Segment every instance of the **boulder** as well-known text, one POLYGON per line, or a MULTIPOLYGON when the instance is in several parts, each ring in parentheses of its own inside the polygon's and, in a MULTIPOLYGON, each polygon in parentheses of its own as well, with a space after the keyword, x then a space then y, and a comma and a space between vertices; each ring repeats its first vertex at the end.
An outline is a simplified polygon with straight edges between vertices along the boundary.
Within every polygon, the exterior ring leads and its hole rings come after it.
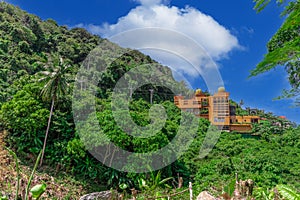
POLYGON ((197 197, 197 200, 218 200, 208 192, 206 191, 201 192, 197 197))
POLYGON ((117 199, 118 197, 118 193, 115 191, 111 192, 113 191, 101 191, 103 192, 98 192, 87 194, 81 197, 80 196, 80 200, 108 200, 117 199))

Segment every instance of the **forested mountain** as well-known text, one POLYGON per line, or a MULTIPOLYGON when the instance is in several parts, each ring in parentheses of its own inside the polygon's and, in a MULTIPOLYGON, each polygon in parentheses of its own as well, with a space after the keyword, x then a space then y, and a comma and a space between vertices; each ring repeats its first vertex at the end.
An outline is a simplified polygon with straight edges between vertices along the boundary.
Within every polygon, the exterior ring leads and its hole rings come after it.
POLYGON ((39 17, 27 13, 11 5, 1 1, 0 8, 0 54, 1 58, 0 60, 1 70, 0 74, 1 94, 0 94, 2 102, 7 100, 14 93, 16 88, 8 88, 17 80, 27 75, 32 75, 42 70, 49 60, 58 55, 71 61, 73 65, 78 66, 80 62, 82 62, 91 50, 97 46, 101 40, 99 37, 91 35, 83 29, 78 28, 70 30, 64 26, 58 26, 56 22, 50 19, 43 22, 39 17))
MULTIPOLYGON (((195 193, 207 189, 218 196, 225 192, 232 196, 231 186, 237 172, 241 179, 252 179, 255 183, 256 190, 253 194, 258 196, 279 184, 287 184, 300 189, 300 128, 291 126, 278 128, 276 123, 264 123, 254 128, 257 136, 234 133, 222 133, 218 142, 210 154, 203 158, 199 159, 199 151, 210 124, 208 120, 198 119, 199 126, 189 128, 192 132, 195 127, 196 136, 189 148, 178 160, 158 171, 140 174, 120 172, 104 165, 98 161, 88 152, 75 128, 72 107, 72 93, 76 74, 90 52, 97 47, 101 55, 100 60, 104 65, 110 63, 98 84, 98 89, 95 98, 97 120, 111 141, 124 150, 142 153, 154 151, 167 145, 173 139, 180 128, 181 118, 185 115, 172 103, 173 94, 169 89, 150 84, 143 86, 132 94, 132 100, 129 105, 130 115, 135 123, 141 126, 145 126, 151 123, 153 119, 149 115, 152 105, 149 101, 149 89, 154 89, 154 103, 160 103, 165 109, 167 115, 163 128, 153 136, 146 138, 136 138, 125 133, 115 121, 111 108, 112 91, 117 81, 127 72, 137 66, 150 64, 156 66, 161 74, 172 78, 172 74, 169 68, 162 66, 147 56, 137 51, 124 49, 97 36, 90 34, 86 30, 79 28, 70 29, 65 26, 59 26, 55 21, 50 19, 45 21, 5 2, 0 2, 0 128, 8 132, 5 140, 9 148, 16 152, 22 163, 31 166, 42 149, 46 131, 49 127, 49 132, 43 165, 86 184, 93 183, 108 189, 112 188, 129 193, 131 188, 137 188, 141 194, 154 195, 158 192, 165 194, 173 192, 174 186, 178 185, 178 176, 183 177, 183 184, 186 188, 189 181, 193 182, 195 193), (108 50, 123 54, 112 62, 105 55, 108 50), (53 114, 48 123, 49 115, 53 110, 53 114), (125 184, 128 188, 122 189, 125 184)), ((7 192, 15 195, 8 184, 0 183, 0 192, 7 192)), ((177 87, 187 91, 183 83, 176 83, 177 87)), ((45 198, 54 199, 53 193, 47 193, 45 198)), ((92 131, 93 127, 86 123, 85 130, 92 131)), ((189 137, 190 132, 184 132, 184 136, 189 137)), ((100 149, 102 144, 94 143, 100 149)), ((186 196, 181 197, 177 199, 186 199, 186 196)), ((87 140, 91 138, 81 138, 87 140)), ((152 162, 148 160, 142 162, 152 162)))

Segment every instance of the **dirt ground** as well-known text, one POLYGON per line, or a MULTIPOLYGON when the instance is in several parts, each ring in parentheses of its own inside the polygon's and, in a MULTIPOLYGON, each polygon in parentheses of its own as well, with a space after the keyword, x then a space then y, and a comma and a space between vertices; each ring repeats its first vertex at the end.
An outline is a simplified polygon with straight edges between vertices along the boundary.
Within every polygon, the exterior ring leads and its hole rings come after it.
MULTIPOLYGON (((60 180, 56 178, 45 173, 40 173, 38 169, 32 181, 30 188, 37 184, 45 183, 47 185, 46 190, 41 199, 79 199, 79 197, 85 193, 85 192, 80 184, 70 180, 60 180)), ((0 200, 4 195, 9 199, 14 199, 16 195, 17 181, 17 176, 16 163, 13 157, 5 148, 5 144, 4 139, 7 133, 2 131, 0 134, 0 200)), ((32 171, 30 167, 23 165, 18 160, 20 171, 20 182, 19 197, 24 199, 25 193, 25 189, 27 186, 28 180, 32 171)))

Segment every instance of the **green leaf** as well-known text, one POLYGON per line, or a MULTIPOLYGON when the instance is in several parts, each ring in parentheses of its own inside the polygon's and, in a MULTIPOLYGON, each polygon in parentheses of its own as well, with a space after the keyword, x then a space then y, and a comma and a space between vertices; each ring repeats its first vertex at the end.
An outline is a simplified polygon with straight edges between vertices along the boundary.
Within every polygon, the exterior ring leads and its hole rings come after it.
POLYGON ((146 181, 145 180, 141 178, 140 180, 139 178, 139 183, 140 187, 147 187, 146 181))
POLYGON ((124 183, 123 183, 119 185, 120 189, 124 190, 128 188, 128 185, 124 183))
POLYGON ((8 197, 4 195, 5 196, 0 197, 0 200, 8 200, 8 197))
POLYGON ((36 199, 37 199, 45 192, 46 188, 46 184, 37 184, 39 185, 35 185, 32 189, 31 187, 30 193, 31 192, 33 197, 36 199))

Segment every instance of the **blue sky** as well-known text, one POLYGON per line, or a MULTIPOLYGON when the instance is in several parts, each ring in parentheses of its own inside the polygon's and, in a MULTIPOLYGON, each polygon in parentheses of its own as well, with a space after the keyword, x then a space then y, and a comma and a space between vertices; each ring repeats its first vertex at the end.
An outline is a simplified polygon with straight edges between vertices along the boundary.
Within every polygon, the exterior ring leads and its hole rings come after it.
MULTIPOLYGON (((245 107, 256 107, 273 113, 277 115, 283 115, 295 122, 300 123, 300 108, 292 108, 292 100, 286 100, 274 101, 273 98, 279 96, 284 88, 289 88, 286 74, 282 67, 278 67, 274 70, 252 78, 248 78, 250 72, 261 59, 266 52, 266 44, 282 23, 284 19, 279 16, 282 8, 272 3, 260 13, 253 10, 254 3, 250 0, 230 0, 226 1, 216 0, 173 0, 169 1, 157 0, 94 0, 84 1, 74 0, 70 1, 46 0, 42 1, 32 0, 9 0, 9 2, 43 19, 52 18, 62 25, 83 27, 96 34, 106 37, 110 37, 115 34, 135 28, 154 27, 160 27, 182 33, 199 43, 215 63, 218 68, 226 88, 232 99, 238 102, 242 99, 245 103, 245 107)), ((188 65, 173 62, 175 68, 179 70, 185 70, 190 83, 194 88, 204 87, 200 77, 195 74, 188 65)), ((168 62, 160 59, 156 52, 147 51, 160 63, 172 65, 171 57, 164 57, 168 62)), ((148 34, 149 41, 158 42, 148 34)))

